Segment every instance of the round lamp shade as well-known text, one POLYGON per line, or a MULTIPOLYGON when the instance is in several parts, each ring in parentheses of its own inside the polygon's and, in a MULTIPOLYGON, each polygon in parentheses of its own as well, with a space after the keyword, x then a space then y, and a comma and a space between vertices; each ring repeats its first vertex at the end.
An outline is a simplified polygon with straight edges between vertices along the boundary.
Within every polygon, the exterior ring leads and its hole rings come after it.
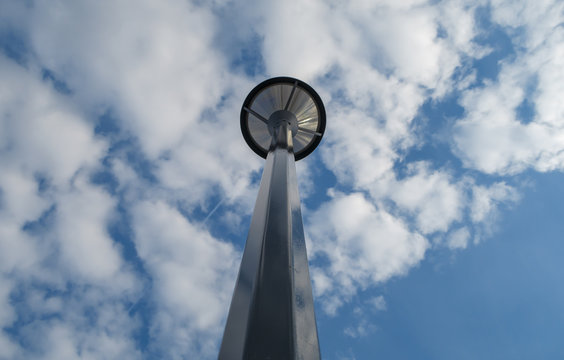
POLYGON ((308 156, 319 144, 324 133, 326 120, 325 110, 320 97, 310 86, 299 80, 288 77, 277 77, 265 81, 256 86, 248 95, 241 110, 241 129, 246 142, 252 150, 260 156, 266 159, 272 140, 272 135, 270 127, 280 113, 290 112, 297 121, 297 128, 293 128, 293 150, 296 161, 308 156))

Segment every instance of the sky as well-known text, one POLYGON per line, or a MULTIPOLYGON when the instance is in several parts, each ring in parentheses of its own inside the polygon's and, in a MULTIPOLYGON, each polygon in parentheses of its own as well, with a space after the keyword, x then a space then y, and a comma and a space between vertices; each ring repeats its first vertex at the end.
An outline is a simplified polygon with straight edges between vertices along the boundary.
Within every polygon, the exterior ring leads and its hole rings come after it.
POLYGON ((0 15, 0 359, 216 359, 264 163, 244 142, 239 127, 240 107, 250 89, 271 76, 291 76, 307 82, 320 94, 327 112, 327 128, 319 147, 297 167, 321 350, 323 359, 564 359, 564 221, 564 2, 557 0, 388 0, 188 1, 1 0, 0 15))

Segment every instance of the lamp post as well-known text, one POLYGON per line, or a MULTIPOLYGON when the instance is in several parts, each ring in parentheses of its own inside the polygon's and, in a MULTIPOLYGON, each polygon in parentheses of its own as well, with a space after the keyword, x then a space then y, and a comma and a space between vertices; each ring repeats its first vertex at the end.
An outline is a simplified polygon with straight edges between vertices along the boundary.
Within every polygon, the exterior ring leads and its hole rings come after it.
POLYGON ((310 86, 299 80, 287 77, 278 77, 264 81, 253 89, 246 98, 241 111, 241 129, 245 140, 252 150, 266 161, 236 284, 231 303, 219 355, 219 360, 244 359, 320 359, 320 355, 314 309, 297 182, 295 162, 307 156, 317 147, 324 133, 326 116, 323 104, 319 96, 310 86))

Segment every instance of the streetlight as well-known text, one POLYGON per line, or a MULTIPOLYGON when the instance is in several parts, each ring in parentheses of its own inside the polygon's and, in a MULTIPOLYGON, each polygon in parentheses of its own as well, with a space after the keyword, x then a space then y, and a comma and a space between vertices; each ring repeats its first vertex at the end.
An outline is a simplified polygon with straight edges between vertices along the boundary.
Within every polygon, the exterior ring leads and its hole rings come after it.
POLYGON ((219 360, 244 359, 320 359, 320 354, 306 250, 295 166, 295 162, 309 155, 319 144, 324 133, 326 117, 323 104, 318 94, 307 84, 297 79, 286 77, 278 77, 264 81, 251 91, 244 102, 241 112, 241 129, 245 140, 251 149, 266 161, 235 288, 226 324, 219 355, 219 360))

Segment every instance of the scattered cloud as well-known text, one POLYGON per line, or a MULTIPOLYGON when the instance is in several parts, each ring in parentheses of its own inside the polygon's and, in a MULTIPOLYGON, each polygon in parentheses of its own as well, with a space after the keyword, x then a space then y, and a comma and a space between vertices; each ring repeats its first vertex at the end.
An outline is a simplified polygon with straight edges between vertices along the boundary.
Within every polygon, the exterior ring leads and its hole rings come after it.
POLYGON ((385 299, 382 295, 380 295, 370 299, 367 301, 369 305, 373 305, 372 306, 375 311, 383 311, 387 309, 387 305, 385 299))
POLYGON ((343 330, 344 335, 349 336, 347 337, 355 338, 364 337, 368 335, 368 334, 376 329, 376 327, 368 322, 366 319, 364 319, 354 326, 348 327, 343 330))
POLYGON ((445 232, 453 222, 461 219, 464 202, 462 184, 451 183, 451 178, 449 174, 442 171, 430 171, 424 163, 414 163, 411 167, 409 176, 393 183, 388 191, 392 200, 402 209, 415 214, 416 223, 418 228, 423 234, 427 234, 439 231, 445 232))
POLYGON ((454 230, 449 236, 447 242, 447 246, 451 249, 464 249, 467 247, 470 236, 470 232, 466 227, 462 227, 462 228, 454 230))
POLYGON ((528 3, 511 3, 502 1, 492 3, 492 17, 512 32, 519 32, 520 36, 515 36, 513 45, 518 56, 512 61, 502 61, 497 81, 487 81, 484 86, 467 91, 462 95, 461 104, 465 109, 466 115, 456 123, 453 144, 454 149, 467 166, 491 174, 515 174, 530 168, 543 172, 562 169, 564 156, 564 135, 562 121, 564 117, 564 106, 560 100, 564 95, 564 72, 562 64, 564 29, 561 25, 563 6, 560 2, 546 1, 538 4, 528 3))
POLYGON ((143 202, 133 206, 133 224, 137 252, 152 280, 153 288, 151 295, 155 303, 156 311, 150 330, 153 345, 157 354, 168 354, 173 358, 182 358, 190 356, 214 357, 216 349, 216 339, 222 333, 221 322, 227 314, 226 305, 230 298, 240 257, 231 244, 215 239, 206 231, 191 223, 176 210, 165 203, 159 202, 155 203, 143 202))
POLYGON ((313 281, 317 296, 322 299, 329 298, 323 302, 324 310, 330 314, 334 314, 342 304, 356 294, 359 288, 380 284, 393 276, 405 275, 409 269, 421 260, 429 246, 428 241, 420 234, 411 232, 405 223, 384 210, 377 208, 359 192, 348 195, 336 193, 333 200, 321 206, 309 219, 308 231, 314 244, 310 252, 314 256, 327 258, 330 264, 322 270, 326 274, 320 274, 320 270, 313 270, 313 281))

